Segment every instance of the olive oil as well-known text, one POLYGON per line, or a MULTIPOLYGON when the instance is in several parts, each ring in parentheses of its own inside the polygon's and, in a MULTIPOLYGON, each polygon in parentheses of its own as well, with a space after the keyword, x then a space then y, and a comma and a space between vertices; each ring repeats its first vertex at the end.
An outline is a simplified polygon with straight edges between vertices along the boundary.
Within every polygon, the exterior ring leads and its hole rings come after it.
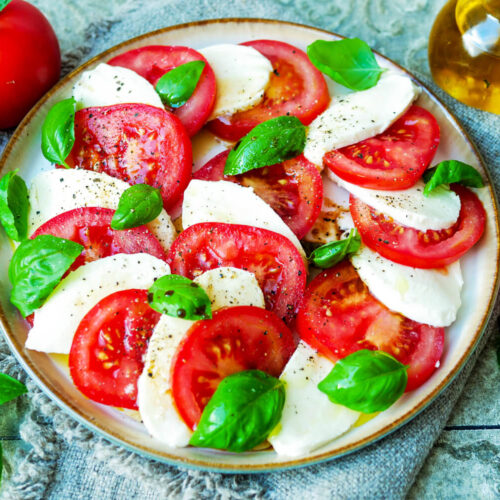
POLYGON ((500 0, 449 0, 438 15, 431 32, 429 43, 429 62, 432 75, 436 83, 453 97, 468 105, 498 114, 500 114, 500 0))

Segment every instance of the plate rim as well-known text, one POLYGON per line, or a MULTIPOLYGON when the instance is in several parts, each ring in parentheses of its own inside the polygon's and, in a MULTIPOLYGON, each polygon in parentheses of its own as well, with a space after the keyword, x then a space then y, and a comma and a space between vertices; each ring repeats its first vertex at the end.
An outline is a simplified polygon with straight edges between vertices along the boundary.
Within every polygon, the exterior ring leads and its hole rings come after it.
MULTIPOLYGON (((3 308, 0 304, 0 328, 13 354, 42 391, 58 406, 83 425, 109 441, 144 457, 168 464, 190 469, 229 473, 257 473, 272 472, 295 469, 336 459, 359 450, 377 442, 408 423, 430 405, 450 384, 457 376, 473 353, 484 334, 493 311, 500 285, 498 263, 495 267, 495 277, 487 308, 471 342, 446 378, 439 384, 417 405, 400 417, 373 434, 343 447, 336 451, 325 452, 311 457, 304 457, 273 464, 252 465, 219 463, 198 459, 179 457, 164 451, 153 452, 148 448, 129 442, 123 438, 101 427, 95 422, 78 413, 74 405, 55 388, 49 388, 51 384, 24 355, 9 327, 3 308)), ((17 127, 5 147, 0 160, 0 174, 4 169, 5 165, 16 142, 22 139, 23 133, 34 116, 47 100, 55 94, 75 76, 113 52, 150 37, 176 30, 215 24, 238 23, 254 23, 275 24, 314 31, 320 34, 345 38, 337 33, 305 24, 274 19, 245 17, 232 17, 201 20, 172 25, 142 34, 119 43, 96 55, 70 72, 55 85, 35 104, 17 127)), ((496 258, 497 264, 500 254, 500 231, 499 204, 490 173, 481 154, 470 137, 449 107, 441 101, 435 93, 409 71, 388 57, 374 50, 372 51, 390 62, 417 82, 450 117, 477 158, 486 175, 495 218, 496 234, 496 258)))

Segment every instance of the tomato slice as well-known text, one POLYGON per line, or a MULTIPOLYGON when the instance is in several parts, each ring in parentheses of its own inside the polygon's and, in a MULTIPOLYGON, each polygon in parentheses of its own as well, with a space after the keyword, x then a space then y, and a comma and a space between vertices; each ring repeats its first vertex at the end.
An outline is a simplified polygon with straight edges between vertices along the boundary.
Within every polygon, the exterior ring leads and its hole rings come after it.
POLYGON ((200 169, 193 174, 193 178, 211 181, 225 180, 252 187, 256 193, 273 208, 299 239, 303 238, 314 224, 321 210, 323 199, 323 185, 321 176, 317 168, 302 155, 278 164, 249 171, 245 173, 235 176, 224 175, 224 167, 229 151, 224 151, 213 158, 200 169))
POLYGON ((482 204, 478 198, 471 190, 459 185, 455 185, 451 188, 460 196, 461 206, 458 221, 448 229, 420 231, 413 228, 401 225, 352 196, 350 198, 350 209, 355 225, 359 232, 364 243, 373 250, 391 261, 416 268, 439 268, 450 264, 457 260, 469 250, 481 237, 484 231, 486 222, 486 214, 482 204))
POLYGON ((211 121, 208 126, 213 133, 224 139, 231 141, 239 140, 260 123, 275 117, 286 115, 296 116, 304 125, 308 125, 322 112, 326 109, 330 101, 330 97, 325 79, 320 71, 313 66, 308 57, 303 51, 287 43, 271 40, 255 40, 241 44, 252 47, 270 60, 274 70, 267 87, 262 102, 249 110, 243 111, 211 121))
POLYGON ((146 352, 149 339, 161 315, 148 305, 146 290, 131 289, 114 293, 106 297, 90 310, 82 320, 74 337, 69 357, 69 366, 72 379, 79 390, 92 400, 102 404, 132 409, 137 409, 137 382, 144 366, 143 358, 146 352))
POLYGON ((70 270, 74 270, 84 264, 101 258, 121 253, 131 254, 136 253, 148 253, 162 260, 166 260, 165 251, 156 237, 144 226, 123 230, 113 230, 110 226, 111 220, 114 214, 114 210, 110 209, 91 207, 84 207, 71 210, 58 215, 45 223, 36 230, 31 237, 32 239, 40 235, 47 234, 73 241, 84 246, 83 252, 74 262, 70 270))
POLYGON ((346 147, 327 153, 324 157, 324 164, 345 181, 370 189, 395 190, 407 189, 416 183, 430 163, 434 156, 440 141, 440 131, 437 121, 431 113, 419 106, 412 106, 408 111, 384 132, 374 137, 346 147))
POLYGON ((285 321, 291 321, 295 315, 306 285, 306 270, 301 255, 289 239, 277 233, 264 229, 251 226, 208 222, 193 225, 182 232, 174 242, 167 257, 172 273, 182 275, 192 279, 205 271, 220 267, 235 267, 254 273, 264 294, 267 309, 272 311, 285 321))
POLYGON ((184 126, 189 136, 196 134, 206 122, 214 107, 216 94, 216 82, 214 72, 202 54, 190 48, 181 46, 170 46, 154 45, 131 50, 117 56, 107 62, 111 65, 124 67, 134 71, 146 79, 154 86, 163 75, 176 67, 189 62, 200 60, 206 63, 194 93, 184 105, 174 110, 170 109, 180 120, 184 126))
POLYGON ((302 306, 298 314, 296 324, 299 334, 302 339, 334 362, 360 349, 381 350, 390 354, 404 364, 409 366, 407 391, 415 389, 427 380, 435 370, 442 354, 444 343, 444 328, 438 328, 412 321, 397 313, 392 312, 371 295, 351 264, 344 261, 334 267, 320 273, 307 287, 302 306))
POLYGON ((192 159, 191 144, 183 126, 177 117, 167 111, 152 106, 141 104, 119 104, 110 106, 85 108, 77 112, 75 118, 75 143, 67 160, 68 166, 106 173, 132 184, 145 183, 161 189, 165 210, 171 208, 181 196, 191 177, 192 159))
POLYGON ((211 320, 198 321, 191 328, 178 348, 172 364, 172 389, 173 397, 179 413, 188 426, 194 429, 199 422, 203 410, 223 378, 237 372, 253 369, 261 370, 278 378, 295 348, 293 334, 283 322, 274 314, 261 308, 250 306, 237 306, 216 311, 211 320))

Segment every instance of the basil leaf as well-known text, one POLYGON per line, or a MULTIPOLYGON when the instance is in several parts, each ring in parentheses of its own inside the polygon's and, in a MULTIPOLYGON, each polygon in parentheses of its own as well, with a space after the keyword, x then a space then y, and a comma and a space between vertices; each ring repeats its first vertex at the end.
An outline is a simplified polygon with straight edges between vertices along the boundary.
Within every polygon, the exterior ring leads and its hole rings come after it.
POLYGON ((306 129, 299 119, 293 116, 281 116, 262 123, 253 128, 236 146, 228 155, 224 170, 224 175, 237 175, 254 169, 279 163, 285 160, 296 156, 303 152, 305 145, 306 129))
POLYGON ((279 380, 259 370, 249 370, 233 374, 222 380, 203 412, 199 423, 190 441, 192 446, 207 447, 228 450, 234 452, 242 452, 250 450, 264 441, 280 421, 285 400, 285 391, 284 384, 279 380))
POLYGON ((307 54, 314 66, 338 83, 352 90, 365 90, 375 86, 384 70, 379 66, 371 49, 365 42, 357 38, 334 41, 317 40, 307 47, 307 54))
POLYGON ((74 124, 75 118, 75 109, 76 101, 72 96, 55 104, 49 111, 42 126, 42 151, 45 158, 54 163, 62 165, 69 169, 66 160, 74 144, 75 140, 74 124))
POLYGON ((156 281, 148 290, 148 300, 150 307, 159 312, 170 316, 190 320, 202 320, 212 318, 211 302, 204 289, 196 283, 185 277, 173 274, 164 276, 156 281))
MULTIPOLYGON (((9 4, 11 0, 0 0, 0 11, 1 11, 9 4)), ((1 478, 1 474, 0 475, 0 480, 1 478)), ((1 469, 0 471, 1 472, 1 469)))
POLYGON ((160 213, 163 207, 163 202, 160 190, 146 184, 137 184, 125 190, 122 194, 119 200, 118 206, 114 214, 110 225, 112 229, 119 230, 127 229, 137 227, 147 223, 155 219, 160 213))
POLYGON ((205 62, 198 60, 183 64, 169 71, 160 78, 156 85, 156 90, 160 97, 163 103, 172 108, 177 108, 185 104, 194 92, 205 67, 205 62))
POLYGON ((19 396, 28 392, 26 386, 22 383, 6 374, 0 373, 0 405, 5 403, 18 397, 19 396))
POLYGON ((485 186, 480 174, 475 168, 463 162, 456 160, 447 160, 440 163, 435 167, 424 171, 423 178, 426 183, 424 190, 424 195, 427 196, 436 188, 444 184, 459 183, 466 186, 479 188, 485 186))
POLYGON ((17 175, 18 170, 5 174, 0 181, 0 221, 9 237, 13 240, 17 241, 21 241, 26 238, 28 221, 29 199, 27 187, 23 179, 17 175))
POLYGON ((318 389, 326 394, 332 402, 363 413, 370 413, 382 411, 388 408, 404 393, 407 383, 407 367, 388 354, 382 351, 359 350, 336 362, 331 372, 318 385, 318 389))
POLYGON ((343 260, 348 255, 356 252, 359 250, 361 243, 360 235, 356 229, 352 229, 346 239, 330 242, 314 250, 308 259, 317 267, 326 269, 332 267, 343 260))
POLYGON ((41 306, 59 282, 63 276, 83 250, 83 246, 72 241, 50 235, 41 235, 33 239, 23 241, 16 250, 9 265, 9 278, 13 286, 11 293, 11 301, 25 317, 41 306))

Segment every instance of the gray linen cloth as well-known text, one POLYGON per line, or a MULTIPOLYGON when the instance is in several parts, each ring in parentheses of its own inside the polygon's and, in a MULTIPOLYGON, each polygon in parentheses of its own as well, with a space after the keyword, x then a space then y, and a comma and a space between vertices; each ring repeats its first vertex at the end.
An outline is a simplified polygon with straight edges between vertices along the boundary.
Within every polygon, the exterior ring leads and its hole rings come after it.
MULTIPOLYGON (((115 498, 140 499, 181 498, 401 498, 406 495, 433 444, 445 425, 478 356, 496 322, 499 310, 498 303, 489 328, 475 353, 457 378, 436 401, 411 422, 391 435, 359 452, 327 463, 298 470, 256 475, 228 475, 185 470, 151 461, 109 443, 66 415, 28 379, 29 397, 7 408, 23 416, 19 434, 26 443, 13 456, 6 455, 7 477, 2 489, 4 499, 31 498, 69 499, 92 498, 103 500, 115 498)), ((492 173, 496 187, 500 186, 500 145, 498 139, 500 117, 471 109, 451 99, 432 84, 427 63, 427 41, 432 22, 445 0, 255 0, 150 0, 143 2, 128 0, 58 0, 32 0, 49 18, 55 28, 62 46, 65 72, 110 46, 134 36, 165 26, 201 19, 225 17, 260 17, 295 21, 331 30, 350 37, 359 36, 382 53, 402 64, 428 84, 459 118, 481 151, 492 173)), ((26 376, 0 336, 0 370, 26 380, 26 376)), ((4 146, 10 134, 0 132, 0 151, 4 146)))

